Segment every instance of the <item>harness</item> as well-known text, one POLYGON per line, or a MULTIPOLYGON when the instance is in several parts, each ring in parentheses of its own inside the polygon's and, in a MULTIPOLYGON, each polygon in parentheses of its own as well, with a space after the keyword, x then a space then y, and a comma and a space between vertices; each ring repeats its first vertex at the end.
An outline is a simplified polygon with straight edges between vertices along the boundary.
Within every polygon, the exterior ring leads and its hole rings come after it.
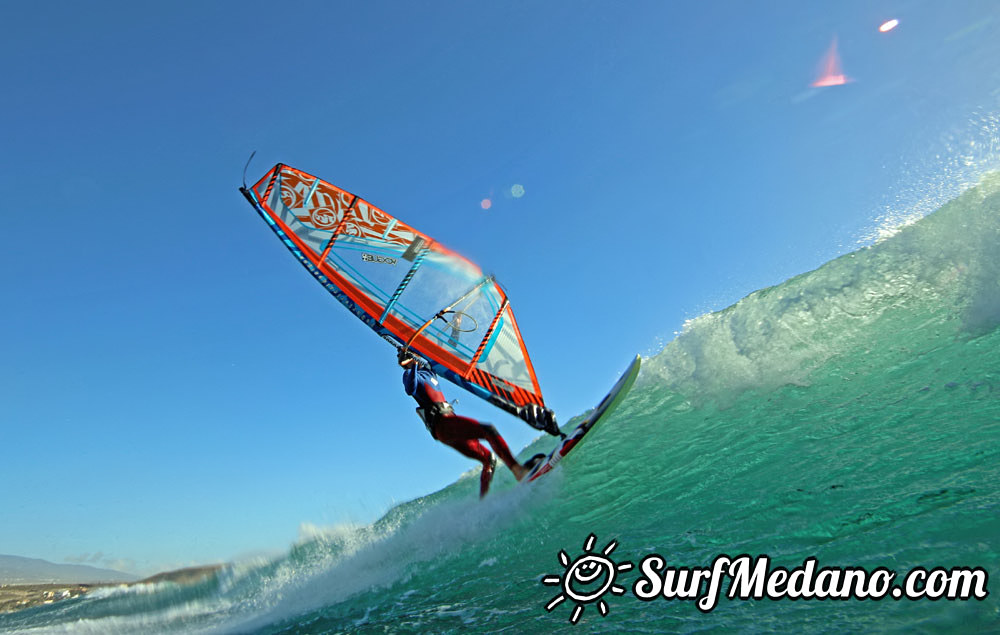
POLYGON ((432 406, 426 409, 422 407, 415 408, 416 412, 433 438, 437 439, 435 432, 435 427, 440 418, 453 415, 454 411, 450 403, 446 402, 435 402, 432 406))

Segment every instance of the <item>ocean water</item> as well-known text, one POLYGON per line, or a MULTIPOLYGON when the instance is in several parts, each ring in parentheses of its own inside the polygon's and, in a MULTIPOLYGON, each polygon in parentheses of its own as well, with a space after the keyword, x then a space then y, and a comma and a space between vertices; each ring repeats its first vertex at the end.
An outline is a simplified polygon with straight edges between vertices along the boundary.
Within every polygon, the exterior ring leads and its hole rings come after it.
MULTIPOLYGON (((372 525, 315 530, 275 560, 237 563, 194 586, 163 584, 100 590, 84 598, 0 616, 0 632, 182 632, 291 633, 472 632, 1000 632, 1000 588, 983 600, 721 599, 711 612, 701 612, 692 600, 639 600, 633 590, 643 558, 656 553, 672 566, 708 567, 719 554, 767 554, 774 563, 792 568, 815 556, 820 566, 887 568, 903 573, 914 567, 982 567, 994 587, 1000 583, 1000 179, 994 174, 934 212, 875 243, 771 288, 759 290, 725 310, 691 320, 679 336, 647 360, 632 393, 579 453, 532 487, 518 487, 501 471, 493 492, 482 504, 476 500, 477 474, 473 471, 439 492, 397 506, 372 525), (568 562, 588 553, 606 553, 616 570, 607 576, 622 590, 590 602, 571 595, 547 610, 563 587, 541 583, 545 577, 565 577, 568 562)), ((522 458, 551 443, 544 441, 523 450, 522 458)))

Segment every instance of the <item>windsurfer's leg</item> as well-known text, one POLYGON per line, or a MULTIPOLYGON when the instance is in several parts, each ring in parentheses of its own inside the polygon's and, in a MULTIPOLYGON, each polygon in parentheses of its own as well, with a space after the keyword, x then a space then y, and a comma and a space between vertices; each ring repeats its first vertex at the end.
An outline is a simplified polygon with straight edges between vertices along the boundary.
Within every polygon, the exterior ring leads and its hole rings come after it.
POLYGON ((498 456, 512 472, 519 482, 529 471, 517 461, 510 452, 509 448, 494 426, 490 424, 479 424, 482 430, 483 437, 490 445, 493 450, 498 456))
POLYGON ((525 467, 518 463, 510 451, 507 445, 494 426, 490 424, 484 424, 470 418, 457 415, 450 415, 439 419, 435 427, 435 432, 440 440, 449 439, 457 440, 480 439, 485 439, 490 445, 496 454, 512 472, 517 480, 521 480, 528 471, 525 467))
POLYGON ((484 497, 488 491, 493 475, 494 462, 493 454, 488 450, 476 439, 459 440, 455 439, 444 440, 439 437, 440 440, 464 455, 482 463, 482 469, 480 479, 480 498, 484 497))

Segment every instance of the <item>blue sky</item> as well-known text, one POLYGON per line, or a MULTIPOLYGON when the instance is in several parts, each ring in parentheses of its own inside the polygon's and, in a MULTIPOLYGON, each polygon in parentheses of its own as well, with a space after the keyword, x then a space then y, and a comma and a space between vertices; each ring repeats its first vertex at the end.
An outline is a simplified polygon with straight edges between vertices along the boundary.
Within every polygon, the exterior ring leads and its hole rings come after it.
MULTIPOLYGON (((940 180, 957 181, 983 150, 968 145, 998 111, 1000 25, 993 2, 713 2, 281 3, 6 3, 0 10, 4 25, 0 187, 6 220, 0 252, 0 432, 0 553, 88 563, 143 572, 285 548, 303 523, 369 522, 393 504, 443 488, 474 464, 429 438, 402 391, 392 349, 356 321, 296 263, 237 192, 245 160, 256 149, 251 182, 279 160, 357 193, 495 272, 510 296, 547 400, 564 421, 595 404, 635 352, 654 354, 687 320, 851 251, 884 215, 946 196, 940 180), (834 37, 850 84, 823 89, 809 88, 834 37), (896 17, 900 27, 882 35, 877 26, 896 17)), ((461 412, 495 422, 516 451, 535 437, 534 430, 452 388, 461 412)))

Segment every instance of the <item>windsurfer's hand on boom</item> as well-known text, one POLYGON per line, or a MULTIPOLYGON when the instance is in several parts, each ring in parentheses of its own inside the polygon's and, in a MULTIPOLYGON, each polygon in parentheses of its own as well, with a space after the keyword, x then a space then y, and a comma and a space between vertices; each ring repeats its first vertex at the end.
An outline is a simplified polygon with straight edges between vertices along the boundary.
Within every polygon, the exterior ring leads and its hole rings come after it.
POLYGON ((529 404, 519 408, 518 415, 520 418, 533 427, 546 432, 554 436, 566 437, 560 431, 556 419, 555 413, 550 409, 542 407, 536 404, 529 404))

